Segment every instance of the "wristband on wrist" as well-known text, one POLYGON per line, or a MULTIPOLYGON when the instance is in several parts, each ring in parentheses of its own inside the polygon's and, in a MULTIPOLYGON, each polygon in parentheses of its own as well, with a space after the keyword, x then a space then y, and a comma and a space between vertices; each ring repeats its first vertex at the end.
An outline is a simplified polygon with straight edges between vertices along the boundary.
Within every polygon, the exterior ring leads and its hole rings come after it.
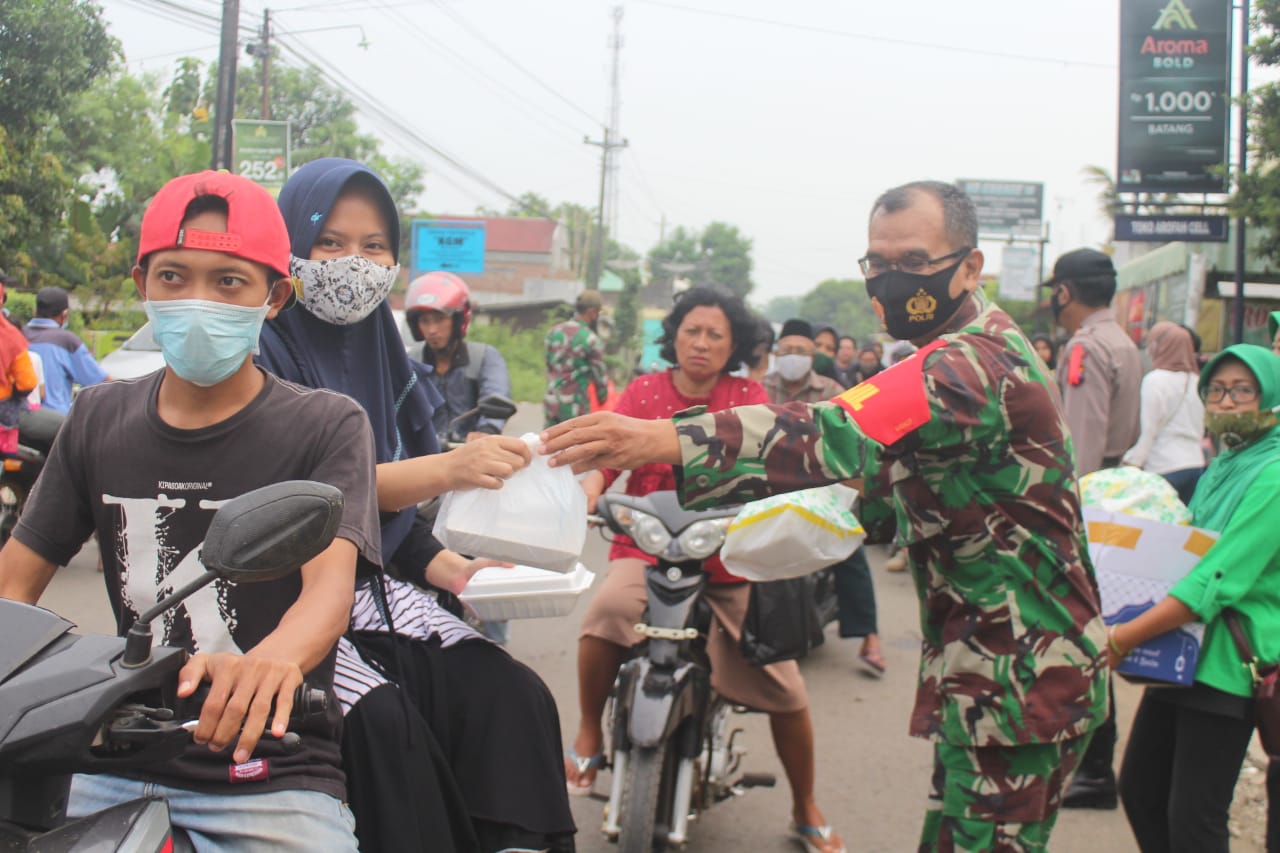
POLYGON ((1116 626, 1112 625, 1107 628, 1107 641, 1110 651, 1118 657, 1125 658, 1125 653, 1121 651, 1115 639, 1116 626))

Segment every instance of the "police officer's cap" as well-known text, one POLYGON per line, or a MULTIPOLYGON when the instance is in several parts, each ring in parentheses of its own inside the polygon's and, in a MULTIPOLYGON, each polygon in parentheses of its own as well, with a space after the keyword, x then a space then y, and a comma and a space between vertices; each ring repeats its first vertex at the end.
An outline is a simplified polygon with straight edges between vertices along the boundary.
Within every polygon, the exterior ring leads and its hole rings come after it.
POLYGON ((1052 286, 1063 281, 1079 281, 1107 277, 1115 278, 1116 272, 1111 256, 1094 249, 1082 248, 1065 253, 1055 263, 1052 278, 1044 282, 1041 286, 1052 286))

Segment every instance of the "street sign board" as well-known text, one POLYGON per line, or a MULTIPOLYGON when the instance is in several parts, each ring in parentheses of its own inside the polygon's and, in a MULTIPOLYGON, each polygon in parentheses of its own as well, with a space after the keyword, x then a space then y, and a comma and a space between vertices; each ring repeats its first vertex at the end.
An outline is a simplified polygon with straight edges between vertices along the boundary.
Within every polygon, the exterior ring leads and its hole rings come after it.
POLYGON ((1120 27, 1118 153, 1116 188, 1117 192, 1225 193, 1227 148, 1231 43, 1231 0, 1120 0, 1120 27))
POLYGON ((290 125, 289 121, 276 121, 236 119, 233 123, 233 154, 232 159, 236 173, 255 181, 277 196, 289 176, 291 168, 291 146, 290 125))
POLYGON ((1034 301, 1037 296, 1037 287, 1040 281, 1039 272, 1039 249, 1033 246, 1009 244, 1003 248, 998 290, 1000 300, 1034 301))
POLYGON ((1042 237, 1043 183, 1037 183, 991 180, 960 179, 956 183, 973 201, 977 209, 979 232, 984 235, 995 235, 1038 238, 1042 237))
POLYGON ((414 220, 412 224, 412 271, 414 275, 427 272, 440 270, 458 273, 483 273, 485 268, 485 222, 469 220, 414 220))
POLYGON ((1226 215, 1116 215, 1115 220, 1115 240, 1131 242, 1213 242, 1224 243, 1228 241, 1229 221, 1226 215))

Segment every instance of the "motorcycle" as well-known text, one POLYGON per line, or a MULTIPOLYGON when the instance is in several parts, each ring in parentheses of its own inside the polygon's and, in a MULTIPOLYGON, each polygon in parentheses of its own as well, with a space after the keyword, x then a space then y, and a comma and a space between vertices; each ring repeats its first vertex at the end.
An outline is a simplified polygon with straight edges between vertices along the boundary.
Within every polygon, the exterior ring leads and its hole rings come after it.
POLYGON ((452 419, 444 432, 437 435, 441 451, 451 450, 466 444, 466 436, 459 433, 458 429, 460 425, 475 417, 505 421, 511 418, 517 412, 517 405, 510 399, 497 394, 484 396, 478 400, 476 406, 452 419))
MULTIPOLYGON (((150 797, 127 802, 68 823, 65 818, 73 772, 116 773, 172 759, 186 748, 197 723, 203 696, 176 699, 177 674, 188 658, 184 649, 152 645, 151 623, 218 577, 244 583, 282 578, 327 548, 337 531, 343 504, 342 492, 330 485, 294 480, 257 489, 224 504, 216 511, 200 553, 206 572, 141 614, 124 638, 71 633, 74 624, 41 607, 0 599, 0 852, 56 853, 107 851, 150 853, 172 850, 174 832, 164 798, 150 797)), ((302 685, 296 694, 291 726, 325 713, 328 694, 302 685)), ((289 731, 280 742, 286 751, 301 746, 299 735, 289 731)))
POLYGON ((14 452, 0 454, 0 548, 7 541, 21 514, 27 498, 41 471, 54 438, 65 418, 59 413, 49 409, 39 409, 22 413, 19 423, 19 444, 14 452))
POLYGON ((645 568, 649 620, 634 627, 648 642, 620 670, 611 704, 608 761, 613 770, 603 831, 625 853, 643 853, 669 845, 679 847, 688 842, 689 822, 702 811, 754 787, 772 787, 777 780, 770 774, 737 774, 744 751, 737 742, 742 730, 731 726, 731 713, 743 712, 712 690, 706 640, 712 615, 701 594, 708 580, 702 564, 719 550, 738 507, 691 511, 681 507, 674 492, 662 491, 641 497, 609 494, 598 499, 596 522, 631 538, 641 550, 658 558, 657 565, 645 568))

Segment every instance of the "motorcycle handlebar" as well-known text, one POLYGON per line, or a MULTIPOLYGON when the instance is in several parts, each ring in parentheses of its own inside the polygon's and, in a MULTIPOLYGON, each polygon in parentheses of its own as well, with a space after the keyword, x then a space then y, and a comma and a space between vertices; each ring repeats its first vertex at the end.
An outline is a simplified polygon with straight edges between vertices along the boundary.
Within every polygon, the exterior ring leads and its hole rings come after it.
MULTIPOLYGON (((327 713, 329 705, 329 694, 304 682, 294 690, 293 702, 288 724, 290 728, 322 720, 327 713)), ((185 718, 198 718, 209 692, 209 685, 203 682, 192 695, 178 702, 177 716, 185 718)), ((274 699, 268 717, 274 717, 275 709, 274 699)))

